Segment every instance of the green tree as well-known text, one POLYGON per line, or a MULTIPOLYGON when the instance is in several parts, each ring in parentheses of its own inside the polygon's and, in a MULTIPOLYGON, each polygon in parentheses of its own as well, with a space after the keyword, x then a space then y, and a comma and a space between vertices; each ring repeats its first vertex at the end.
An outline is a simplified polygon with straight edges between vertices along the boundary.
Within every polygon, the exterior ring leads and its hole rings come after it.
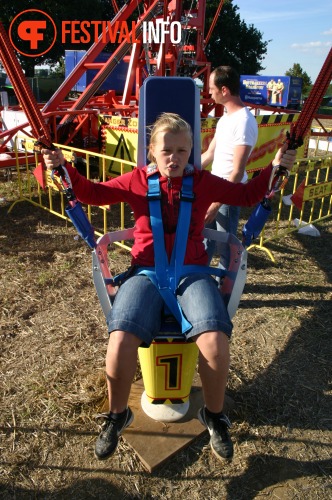
MULTIPOLYGON (((248 25, 242 20, 237 12, 240 8, 233 4, 233 0, 226 0, 223 6, 212 34, 205 51, 208 60, 214 68, 220 65, 231 65, 241 74, 258 74, 261 70, 265 69, 262 65, 263 60, 267 52, 267 46, 270 41, 263 41, 261 32, 256 29, 253 25, 248 25)), ((206 11, 205 34, 206 35, 212 23, 219 4, 219 0, 208 0, 206 3, 206 11)))
POLYGON ((55 77, 64 78, 65 76, 65 59, 64 57, 60 57, 60 59, 58 63, 56 64, 51 64, 50 67, 50 76, 55 77))
POLYGON ((332 84, 330 84, 326 92, 326 95, 332 95, 332 84))
POLYGON ((312 83, 311 79, 298 63, 294 63, 292 68, 285 72, 286 77, 287 76, 291 76, 298 77, 302 78, 303 83, 302 92, 303 95, 307 95, 311 89, 312 83))

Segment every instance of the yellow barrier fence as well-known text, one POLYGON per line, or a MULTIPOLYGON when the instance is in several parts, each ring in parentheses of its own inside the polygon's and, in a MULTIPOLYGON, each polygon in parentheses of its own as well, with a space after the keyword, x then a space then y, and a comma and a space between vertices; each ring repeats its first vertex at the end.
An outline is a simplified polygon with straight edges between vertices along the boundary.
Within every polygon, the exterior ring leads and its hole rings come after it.
MULTIPOLYGON (((37 152, 33 153, 35 157, 31 162, 31 151, 34 151, 34 141, 24 137, 26 151, 25 155, 26 159, 25 163, 19 162, 17 148, 15 148, 16 154, 16 168, 18 177, 19 197, 10 207, 8 211, 10 213, 16 204, 25 201, 45 210, 65 220, 70 221, 65 212, 67 202, 65 194, 61 192, 51 178, 49 171, 43 171, 40 163, 41 159, 37 152), (42 185, 36 179, 42 175, 43 179, 42 185), (34 175, 35 169, 39 170, 39 176, 34 175)), ((80 168, 84 167, 84 174, 87 178, 96 182, 100 180, 106 181, 108 177, 108 167, 111 162, 120 160, 110 156, 63 145, 55 144, 57 147, 61 148, 67 161, 77 167, 77 159, 81 159, 80 168)), ((85 206, 88 218, 94 228, 96 236, 100 236, 111 230, 122 229, 134 223, 125 219, 130 219, 130 211, 126 209, 126 205, 122 203, 111 207, 107 206, 97 207, 85 206)), ((120 161, 120 174, 135 167, 135 163, 124 160, 120 161)), ((131 248, 123 242, 118 242, 117 245, 128 250, 131 248)), ((20 140, 18 136, 16 143, 20 140)))
POLYGON ((270 218, 267 222, 259 238, 259 242, 255 243, 248 247, 248 251, 257 248, 266 252, 274 263, 275 260, 272 253, 266 245, 271 241, 284 238, 285 236, 302 228, 313 224, 328 218, 332 216, 332 211, 331 207, 332 203, 332 155, 325 155, 308 158, 298 159, 295 164, 285 188, 274 196, 272 200, 272 214, 270 218))
MULTIPOLYGON (((332 155, 326 151, 320 156, 299 159, 296 163, 284 190, 276 194, 272 200, 272 213, 258 240, 251 245, 247 250, 259 249, 265 251, 274 262, 274 257, 267 245, 271 241, 280 239, 293 232, 298 231, 299 227, 312 224, 331 217, 332 191, 332 155)), ((26 201, 64 219, 69 220, 65 212, 66 202, 65 194, 60 192, 48 173, 45 182, 45 190, 39 185, 33 172, 36 167, 40 168, 40 156, 35 152, 35 162, 31 164, 31 151, 33 151, 33 141, 27 141, 25 136, 26 158, 26 163, 22 167, 22 157, 17 163, 19 198, 10 206, 9 213, 16 204, 22 201, 26 201)), ((76 159, 80 158, 83 163, 86 177, 97 182, 101 179, 105 181, 111 175, 110 166, 117 162, 121 174, 135 167, 135 163, 131 161, 67 146, 56 145, 62 149, 67 160, 78 166, 76 159)), ((122 203, 111 208, 86 206, 86 211, 89 219, 95 230, 95 234, 99 236, 111 230, 122 229, 133 225, 130 210, 122 203)), ((130 250, 124 241, 118 244, 124 248, 130 250)))

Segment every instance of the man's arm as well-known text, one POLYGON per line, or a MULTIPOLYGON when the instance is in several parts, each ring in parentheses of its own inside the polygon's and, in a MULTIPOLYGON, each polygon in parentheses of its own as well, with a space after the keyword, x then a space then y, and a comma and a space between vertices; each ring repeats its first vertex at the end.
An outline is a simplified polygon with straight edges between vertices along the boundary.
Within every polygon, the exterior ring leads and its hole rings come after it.
MULTIPOLYGON (((247 162, 249 156, 251 151, 251 146, 240 145, 234 147, 233 166, 233 170, 228 180, 235 183, 239 183, 242 180, 247 162)), ((211 204, 207 211, 205 219, 206 224, 210 223, 214 221, 218 213, 221 203, 216 202, 211 204)))
POLYGON ((216 145, 216 141, 215 137, 214 137, 209 145, 208 149, 202 154, 201 158, 201 162, 202 168, 206 168, 212 162, 214 158, 214 154, 216 145))
POLYGON ((248 145, 239 145, 234 147, 233 164, 233 169, 230 175, 228 180, 235 183, 241 182, 244 175, 248 159, 252 148, 248 145))

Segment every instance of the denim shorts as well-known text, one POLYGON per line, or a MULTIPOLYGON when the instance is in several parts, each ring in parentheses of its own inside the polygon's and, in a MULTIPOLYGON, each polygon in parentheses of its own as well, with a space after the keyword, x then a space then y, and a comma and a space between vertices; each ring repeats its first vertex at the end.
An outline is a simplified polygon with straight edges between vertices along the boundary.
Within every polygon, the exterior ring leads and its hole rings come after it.
MULTIPOLYGON (((142 345, 149 346, 156 335, 160 332, 164 306, 164 301, 156 287, 147 276, 141 275, 129 277, 120 287, 115 298, 112 309, 107 320, 109 333, 116 330, 130 332, 142 340, 142 345)), ((187 320, 191 323, 192 327, 185 335, 187 339, 207 331, 222 331, 230 338, 233 326, 228 314, 227 309, 218 288, 217 282, 207 273, 193 273, 182 278, 176 291, 177 299, 187 320)))

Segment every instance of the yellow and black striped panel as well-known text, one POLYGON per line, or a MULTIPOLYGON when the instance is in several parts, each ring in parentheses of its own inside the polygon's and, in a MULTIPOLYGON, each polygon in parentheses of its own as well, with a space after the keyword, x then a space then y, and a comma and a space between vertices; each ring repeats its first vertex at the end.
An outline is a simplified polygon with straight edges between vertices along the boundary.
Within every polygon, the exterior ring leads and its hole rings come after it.
POLYGON ((260 126, 271 126, 281 124, 290 124, 294 123, 298 119, 299 115, 298 113, 295 113, 291 114, 285 114, 265 115, 261 115, 256 117, 257 122, 259 127, 260 126))

